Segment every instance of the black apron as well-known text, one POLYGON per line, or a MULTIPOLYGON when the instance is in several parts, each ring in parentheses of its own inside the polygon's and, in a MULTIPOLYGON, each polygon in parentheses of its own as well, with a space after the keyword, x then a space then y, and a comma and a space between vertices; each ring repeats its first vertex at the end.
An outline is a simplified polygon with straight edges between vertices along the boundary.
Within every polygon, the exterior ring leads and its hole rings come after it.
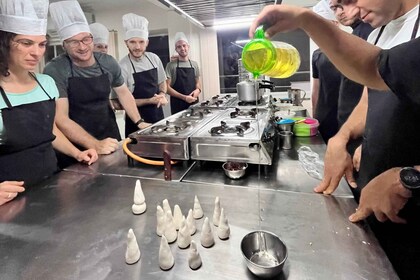
MULTIPOLYGON (((420 149, 418 148, 420 141, 420 128, 418 124, 420 117, 420 107, 409 100, 402 97, 398 97, 391 91, 382 91, 369 89, 368 98, 368 109, 362 147, 362 153, 360 169, 357 180, 359 191, 372 179, 383 172, 393 167, 410 166, 420 163, 420 149)), ((411 40, 416 37, 419 21, 418 17, 413 29, 411 40)), ((383 26, 375 41, 375 45, 378 41, 384 28, 383 26)))
POLYGON ((72 76, 68 78, 68 91, 69 113, 69 117, 87 131, 91 135, 97 139, 102 140, 109 137, 117 139, 119 141, 121 138, 114 114, 109 104, 109 93, 111 87, 108 74, 104 72, 99 62, 95 57, 96 62, 100 68, 102 75, 95 77, 75 77, 74 75, 73 64, 69 58, 72 76))
POLYGON ((55 114, 55 101, 48 94, 38 81, 34 75, 33 76, 50 100, 48 100, 16 106, 12 106, 3 89, 0 87, 1 95, 8 108, 2 109, 2 117, 4 130, 0 145, 0 182, 5 181, 24 181, 25 186, 33 185, 52 175, 54 172, 58 171, 57 165, 57 161, 52 144, 55 137, 52 132, 55 114))
MULTIPOLYGON (((338 107, 338 111, 337 115, 339 127, 341 127, 345 123, 355 107, 359 102, 361 98, 363 91, 364 86, 353 81, 342 75, 341 80, 339 92, 338 107)), ((357 36, 365 40, 373 29, 368 23, 363 23, 361 20, 352 25, 353 30, 352 34, 357 36)))
MULTIPOLYGON (((364 86, 353 81, 349 79, 343 75, 341 75, 341 79, 339 92, 338 103, 337 115, 338 123, 338 128, 340 129, 342 125, 346 122, 348 118, 361 99, 363 92, 364 86)), ((371 25, 360 20, 352 24, 353 31, 352 34, 366 40, 369 35, 374 29, 370 26, 371 25)), ((347 151, 353 156, 356 149, 362 142, 362 137, 356 139, 351 139, 347 145, 347 151)))
MULTIPOLYGON (((69 117, 95 138, 99 140, 105 139, 109 137, 114 138, 120 141, 121 139, 115 116, 109 103, 109 93, 111 87, 108 74, 104 72, 99 62, 94 55, 94 57, 99 66, 102 73, 100 76, 92 77, 74 77, 73 63, 67 55, 71 70, 71 77, 68 78, 68 87, 69 117)), ((57 151, 58 164, 61 169, 77 162, 75 159, 57 151)), ((76 145, 80 149, 84 149, 83 147, 76 145)))
POLYGON ((318 129, 325 143, 338 132, 337 109, 338 111, 338 97, 341 79, 341 74, 330 61, 325 54, 318 49, 313 53, 313 66, 317 68, 319 73, 319 95, 317 105, 315 109, 315 115, 319 122, 319 126, 318 129))
MULTIPOLYGON (((152 69, 145 71, 140 72, 136 72, 133 62, 131 60, 129 54, 128 57, 133 68, 134 89, 132 93, 135 99, 146 99, 152 97, 159 92, 158 76, 157 69, 153 64, 146 54, 144 55, 149 61, 153 67, 152 69)), ((162 107, 157 108, 155 103, 143 106, 139 106, 137 107, 142 118, 148 123, 154 123, 164 118, 163 110, 162 107)), ((126 114, 125 121, 125 132, 126 138, 130 134, 140 129, 138 127, 126 114)))
MULTIPOLYGON (((179 68, 179 58, 177 61, 176 78, 175 82, 172 87, 176 91, 184 95, 189 95, 196 87, 195 69, 193 67, 190 60, 188 60, 190 64, 190 68, 185 67, 179 68)), ((174 114, 190 107, 191 104, 185 101, 175 97, 171 96, 170 100, 171 110, 171 114, 174 114)))

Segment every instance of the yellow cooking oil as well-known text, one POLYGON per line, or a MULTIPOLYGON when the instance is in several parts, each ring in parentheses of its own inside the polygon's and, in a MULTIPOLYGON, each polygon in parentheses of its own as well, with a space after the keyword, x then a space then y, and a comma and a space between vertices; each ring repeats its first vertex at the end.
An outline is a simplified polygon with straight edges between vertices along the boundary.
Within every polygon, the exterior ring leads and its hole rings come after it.
POLYGON ((266 75, 275 78, 286 78, 291 76, 299 69, 300 63, 300 55, 296 48, 289 44, 282 42, 265 40, 263 28, 257 28, 254 39, 245 45, 242 54, 242 62, 246 70, 252 73, 256 77, 262 75, 266 75))

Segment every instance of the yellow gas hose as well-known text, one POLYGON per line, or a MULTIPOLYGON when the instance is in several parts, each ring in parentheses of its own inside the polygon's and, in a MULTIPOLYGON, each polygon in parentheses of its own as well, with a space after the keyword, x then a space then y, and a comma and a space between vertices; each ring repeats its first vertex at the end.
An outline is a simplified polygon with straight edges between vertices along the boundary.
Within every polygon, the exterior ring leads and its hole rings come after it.
MULTIPOLYGON (((127 138, 123 141, 123 145, 122 146, 124 151, 127 155, 133 159, 142 163, 151 165, 160 166, 164 166, 164 161, 159 161, 146 159, 138 156, 129 150, 127 145, 132 142, 132 139, 128 138, 127 138)), ((174 161, 171 161, 171 164, 175 164, 178 162, 174 161)))

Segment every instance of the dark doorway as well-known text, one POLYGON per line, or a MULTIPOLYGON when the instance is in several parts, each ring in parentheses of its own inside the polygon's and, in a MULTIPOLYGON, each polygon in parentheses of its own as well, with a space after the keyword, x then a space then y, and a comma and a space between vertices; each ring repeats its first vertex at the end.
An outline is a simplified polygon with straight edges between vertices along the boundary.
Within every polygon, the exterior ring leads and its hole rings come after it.
POLYGON ((147 48, 147 51, 152 52, 159 56, 162 62, 164 68, 170 60, 169 51, 169 46, 168 37, 167 35, 163 35, 161 36, 157 36, 149 37, 149 44, 147 48))

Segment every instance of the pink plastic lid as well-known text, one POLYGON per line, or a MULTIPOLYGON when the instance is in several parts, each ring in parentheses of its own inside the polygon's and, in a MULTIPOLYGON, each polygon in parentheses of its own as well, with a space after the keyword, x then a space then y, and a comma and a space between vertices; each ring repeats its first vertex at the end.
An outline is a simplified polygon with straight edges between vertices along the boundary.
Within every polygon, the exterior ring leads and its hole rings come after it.
POLYGON ((308 118, 303 122, 306 124, 313 124, 317 123, 317 120, 315 119, 308 118))

